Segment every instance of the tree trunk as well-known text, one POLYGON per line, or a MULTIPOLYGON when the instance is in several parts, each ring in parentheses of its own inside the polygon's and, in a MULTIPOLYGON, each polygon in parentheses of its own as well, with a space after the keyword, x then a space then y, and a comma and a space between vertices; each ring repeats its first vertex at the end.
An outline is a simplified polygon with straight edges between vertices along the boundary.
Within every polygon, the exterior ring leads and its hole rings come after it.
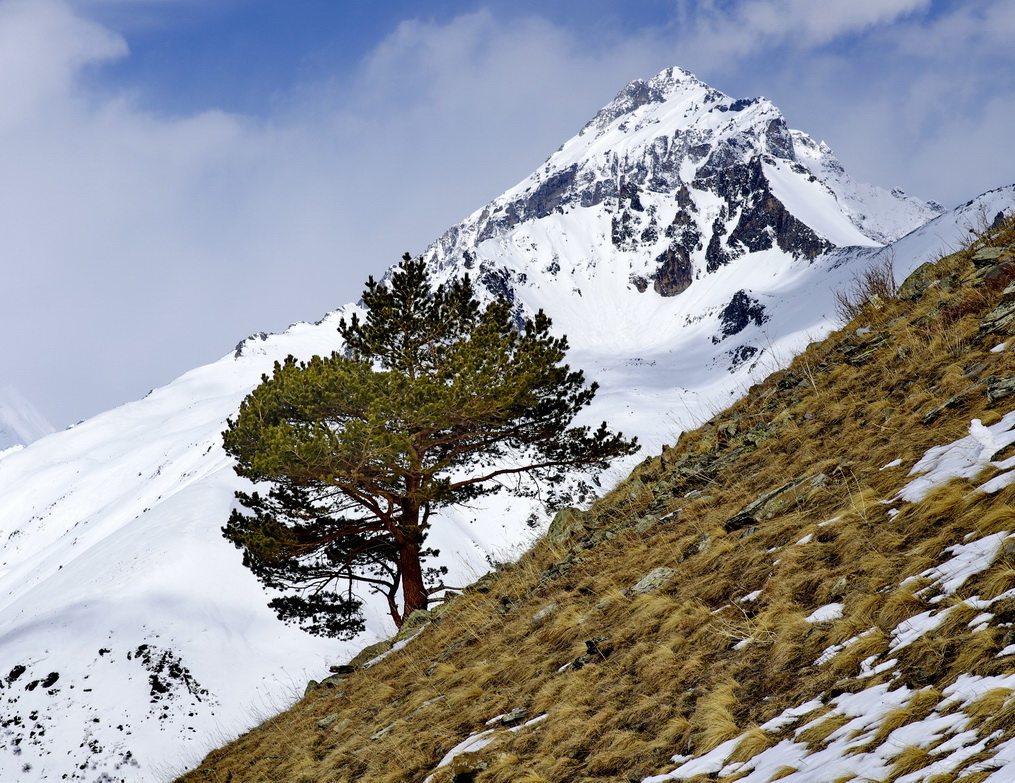
POLYGON ((426 609, 428 605, 428 595, 424 584, 420 556, 420 543, 417 539, 399 542, 399 558, 404 604, 401 618, 403 622, 415 609, 426 609))

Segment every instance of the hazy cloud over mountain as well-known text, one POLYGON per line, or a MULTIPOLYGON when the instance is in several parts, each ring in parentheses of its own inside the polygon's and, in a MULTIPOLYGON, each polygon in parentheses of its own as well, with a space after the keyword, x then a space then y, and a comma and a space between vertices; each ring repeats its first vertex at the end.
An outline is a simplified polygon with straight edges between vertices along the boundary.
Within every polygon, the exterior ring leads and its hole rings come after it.
POLYGON ((2 361, 6 378, 61 426, 143 394, 195 365, 216 359, 246 334, 312 318, 357 296, 367 275, 379 273, 405 250, 419 251, 442 231, 528 173, 628 81, 680 64, 731 95, 767 95, 783 109, 791 125, 827 142, 855 176, 951 205, 1015 179, 1006 133, 1015 117, 1012 39, 1015 11, 1002 0, 805 3, 801 0, 756 0, 740 3, 588 2, 579 14, 570 2, 433 2, 422 16, 416 3, 397 2, 369 11, 310 0, 297 10, 265 0, 133 0, 5 0, 0 3, 0 234, 5 260, 2 361))

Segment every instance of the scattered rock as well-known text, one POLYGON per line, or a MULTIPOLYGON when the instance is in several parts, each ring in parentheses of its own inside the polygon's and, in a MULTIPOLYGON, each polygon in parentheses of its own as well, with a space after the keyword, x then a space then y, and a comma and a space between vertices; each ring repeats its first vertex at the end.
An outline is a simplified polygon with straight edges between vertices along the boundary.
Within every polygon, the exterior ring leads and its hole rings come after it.
POLYGON ((634 530, 639 534, 645 534, 653 528, 660 524, 660 518, 652 514, 647 514, 638 518, 634 524, 634 530))
POLYGON ((638 594, 646 594, 657 590, 669 582, 675 574, 675 570, 665 567, 658 567, 643 577, 636 583, 627 589, 625 593, 629 595, 638 594))
POLYGON ((475 582, 469 585, 465 588, 465 592, 487 593, 490 591, 492 584, 497 578, 496 572, 489 572, 481 577, 475 582))
POLYGON ((553 563, 544 571, 540 574, 537 585, 542 586, 548 582, 561 577, 569 573, 577 563, 582 562, 582 558, 575 555, 571 555, 563 560, 553 563))
POLYGON ((482 751, 463 752, 452 760, 451 765, 452 783, 472 783, 478 773, 487 770, 492 763, 490 755, 482 751))
POLYGON ((692 556, 699 554, 705 551, 711 546, 712 540, 711 534, 707 533, 701 533, 695 542, 690 545, 682 554, 681 559, 685 559, 692 556))
POLYGON ((785 512, 804 501, 811 492, 830 483, 828 478, 823 472, 813 476, 799 478, 761 496, 732 517, 728 519, 724 525, 724 530, 728 533, 754 526, 763 521, 785 512))
POLYGON ((498 718, 489 725, 511 726, 522 722, 528 718, 528 709, 520 707, 511 710, 498 718))
POLYGON ((448 592, 442 598, 429 609, 431 623, 439 623, 451 612, 461 593, 454 593, 448 592))
POLYGON ((856 343, 850 342, 845 342, 837 346, 836 350, 841 353, 846 364, 853 366, 861 366, 865 364, 883 347, 889 344, 893 338, 889 332, 879 332, 867 335, 868 339, 856 343))
POLYGON ((1015 334, 1015 283, 1004 289, 1001 300, 997 306, 982 319, 977 336, 981 337, 987 334, 996 333, 1007 335, 1015 334))
POLYGON ((939 417, 944 411, 954 409, 959 407, 965 403, 967 395, 974 390, 985 384, 989 384, 994 376, 990 376, 965 388, 941 404, 930 411, 921 418, 921 422, 925 425, 929 425, 939 417))
POLYGON ((545 538, 549 543, 560 545, 576 540, 584 535, 594 527, 589 514, 576 508, 564 508, 556 513, 546 533, 545 538))
POLYGON ((1015 376, 1007 378, 997 378, 989 379, 987 385, 987 395, 989 403, 994 403, 1015 393, 1015 376))
POLYGON ((925 262, 916 268, 903 282, 897 289, 897 294, 900 299, 914 301, 920 299, 936 278, 936 265, 932 262, 925 262))
POLYGON ((409 721, 413 719, 421 712, 433 704, 445 701, 447 697, 443 695, 441 695, 425 701, 415 710, 404 718, 404 720, 409 721))
POLYGON ((390 640, 382 640, 361 650, 349 663, 348 666, 358 669, 371 660, 391 649, 394 643, 390 640))
POLYGON ((531 623, 534 627, 538 627, 540 625, 550 616, 559 609, 559 603, 554 602, 539 610, 532 618, 531 623))
POLYGON ((317 726, 322 729, 329 727, 333 723, 340 717, 340 713, 334 713, 322 719, 317 722, 317 726))
POLYGON ((586 649, 586 653, 580 656, 573 661, 570 666, 571 670, 578 670, 591 663, 596 663, 609 657, 612 653, 614 648, 610 645, 606 644, 610 638, 606 636, 598 636, 585 641, 586 649))

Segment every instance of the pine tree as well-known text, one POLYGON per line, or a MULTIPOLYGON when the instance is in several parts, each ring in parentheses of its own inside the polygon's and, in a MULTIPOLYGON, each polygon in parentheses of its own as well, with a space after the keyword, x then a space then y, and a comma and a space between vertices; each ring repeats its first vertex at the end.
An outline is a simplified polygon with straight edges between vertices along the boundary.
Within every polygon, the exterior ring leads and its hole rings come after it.
POLYGON ((518 328, 508 302, 500 299, 481 307, 468 277, 435 288, 424 262, 405 256, 386 284, 369 279, 362 300, 367 315, 339 323, 347 351, 298 363, 291 355, 247 397, 223 434, 226 451, 235 458, 238 475, 271 486, 268 494, 237 492, 243 510, 234 511, 222 532, 244 552, 244 562, 269 588, 297 592, 271 601, 280 618, 301 623, 308 631, 326 635, 352 635, 363 627, 358 600, 351 591, 357 581, 385 594, 396 626, 415 609, 426 608, 438 571, 423 568, 426 558, 438 553, 424 548, 428 531, 439 508, 469 502, 504 489, 503 476, 521 475, 556 487, 571 472, 603 470, 612 458, 637 451, 637 444, 609 431, 605 423, 594 431, 569 424, 593 399, 597 387, 563 363, 568 341, 550 334, 551 321, 541 311, 518 328))

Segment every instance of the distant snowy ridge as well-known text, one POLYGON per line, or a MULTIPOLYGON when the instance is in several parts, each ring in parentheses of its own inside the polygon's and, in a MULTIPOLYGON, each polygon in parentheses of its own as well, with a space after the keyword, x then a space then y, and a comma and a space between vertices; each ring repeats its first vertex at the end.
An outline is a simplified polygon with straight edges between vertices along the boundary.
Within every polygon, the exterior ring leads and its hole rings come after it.
MULTIPOLYGON (((1015 188, 1006 188, 917 228, 938 213, 933 205, 852 182, 823 147, 792 131, 767 100, 733 101, 676 68, 647 81, 634 82, 530 177, 447 233, 425 252, 446 279, 469 271, 485 292, 512 297, 521 313, 544 308, 574 347, 569 360, 602 386, 588 419, 640 437, 650 453, 745 389, 752 379, 834 327, 832 292, 880 252, 894 252, 900 275, 961 240, 981 208, 991 213, 1015 206, 1015 188), (885 251, 880 243, 917 229, 885 251)), ((304 682, 389 630, 385 607, 368 606, 368 633, 350 644, 312 638, 275 620, 261 587, 220 532, 241 485, 221 447, 221 430, 263 373, 290 353, 301 359, 341 349, 336 323, 351 304, 312 324, 296 324, 282 335, 255 335, 216 363, 195 369, 162 389, 0 458, 0 768, 0 780, 138 781, 160 779, 156 770, 178 769, 282 701, 301 694, 304 682)), ((497 501, 482 510, 451 511, 435 523, 430 543, 441 550, 452 579, 465 584, 532 536, 524 522, 538 503, 497 501)))
POLYGON ((10 385, 0 386, 0 454, 11 448, 26 445, 55 431, 54 427, 31 404, 17 389, 10 385))

